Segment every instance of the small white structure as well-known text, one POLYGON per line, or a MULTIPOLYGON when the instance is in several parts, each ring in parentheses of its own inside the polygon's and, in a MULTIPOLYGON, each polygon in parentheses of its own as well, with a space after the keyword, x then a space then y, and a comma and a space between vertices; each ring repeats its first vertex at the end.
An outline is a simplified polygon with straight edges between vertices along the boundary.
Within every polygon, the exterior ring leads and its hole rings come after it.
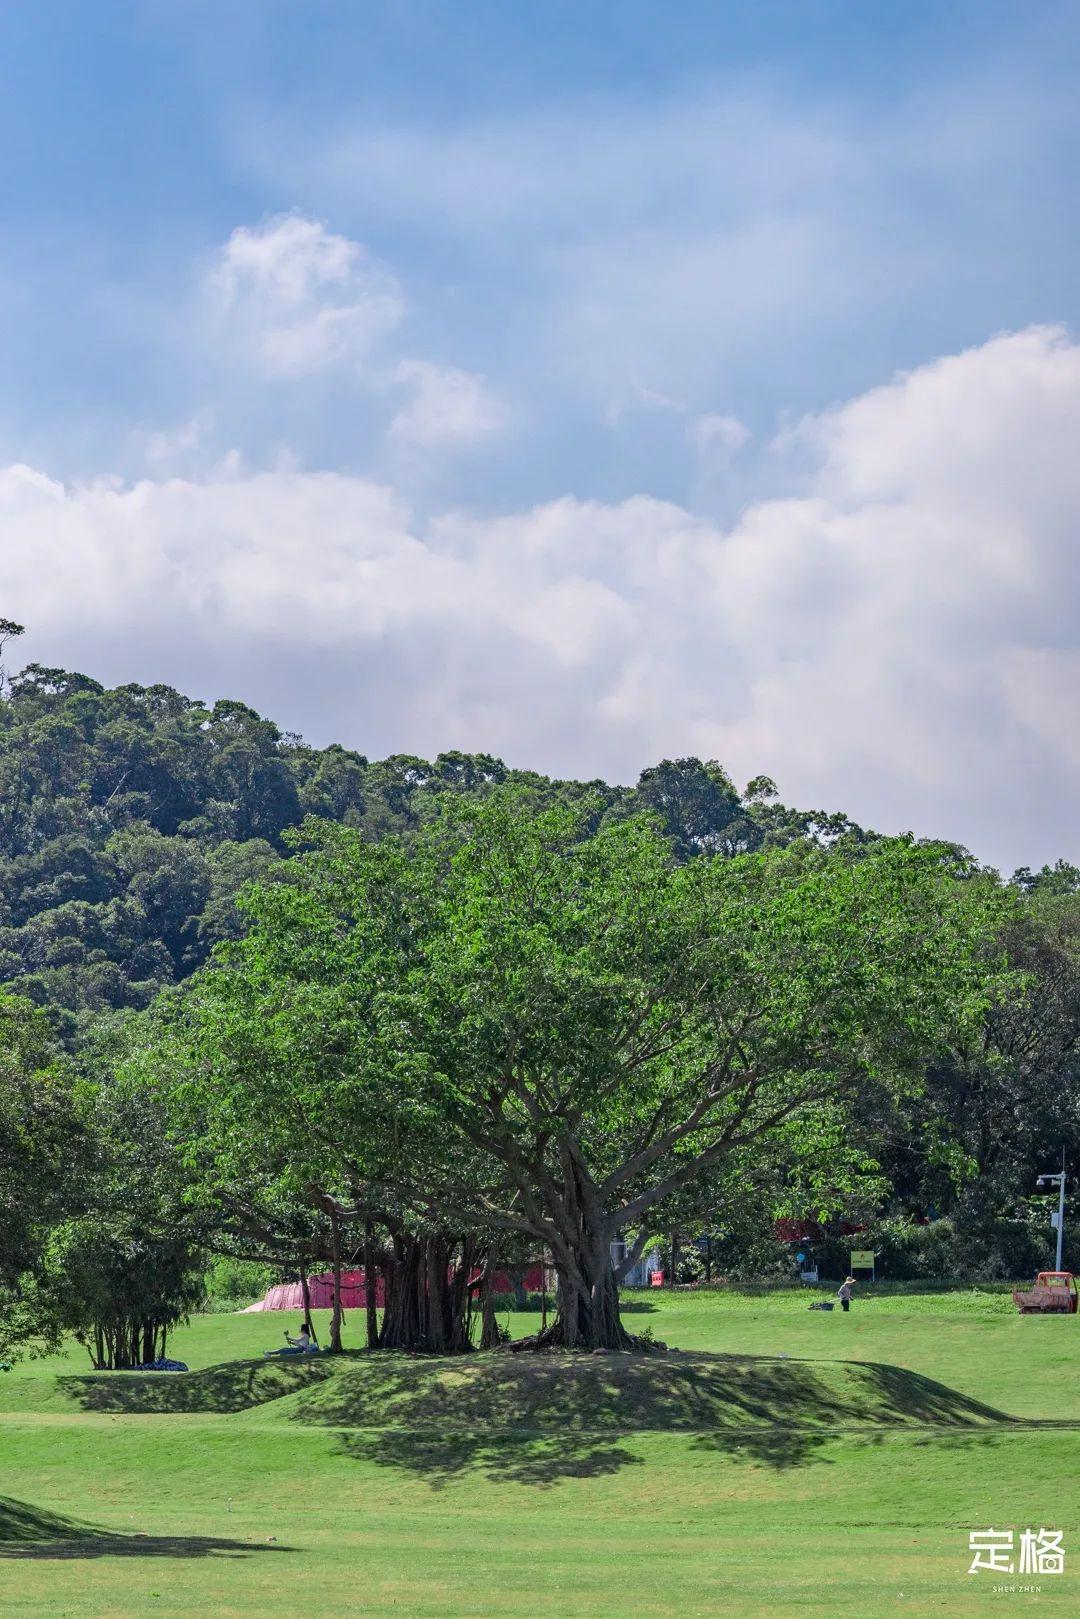
MULTIPOLYGON (((652 1274, 662 1268, 659 1252, 653 1249, 640 1258, 625 1276, 621 1285, 627 1288, 646 1288, 650 1286, 652 1274)), ((626 1244, 621 1241, 611 1243, 612 1264, 616 1265, 622 1263, 626 1254, 626 1244)))

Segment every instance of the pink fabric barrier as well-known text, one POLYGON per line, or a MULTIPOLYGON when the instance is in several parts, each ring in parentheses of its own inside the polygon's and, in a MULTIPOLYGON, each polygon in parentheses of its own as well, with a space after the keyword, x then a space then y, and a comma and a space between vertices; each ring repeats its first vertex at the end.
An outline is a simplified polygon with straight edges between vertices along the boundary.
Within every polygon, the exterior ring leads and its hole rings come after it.
MULTIPOLYGON (((248 1312, 277 1310, 303 1311, 302 1285, 298 1282, 274 1285, 268 1289, 263 1299, 248 1308, 248 1312)), ((363 1270, 342 1272, 341 1306, 346 1311, 366 1308, 366 1293, 363 1270)), ((332 1309, 334 1281, 332 1272, 309 1277, 309 1296, 312 1309, 332 1309)), ((381 1308, 384 1303, 384 1280, 380 1275, 376 1280, 376 1305, 381 1308)))
MULTIPOLYGON (((303 1311, 302 1286, 298 1281, 271 1286, 263 1299, 248 1307, 244 1313, 267 1311, 303 1311)), ((344 1311, 365 1309, 366 1293, 363 1269, 342 1272, 341 1304, 344 1311)), ((332 1309, 334 1285, 332 1272, 309 1276, 309 1295, 312 1309, 332 1309)), ((543 1267, 534 1264, 524 1272, 524 1285, 527 1292, 539 1292, 543 1284, 543 1267)), ((510 1275, 498 1271, 493 1277, 493 1292, 505 1295, 513 1290, 510 1275)), ((384 1304, 384 1279, 380 1274, 376 1280, 376 1304, 381 1309, 384 1304)))

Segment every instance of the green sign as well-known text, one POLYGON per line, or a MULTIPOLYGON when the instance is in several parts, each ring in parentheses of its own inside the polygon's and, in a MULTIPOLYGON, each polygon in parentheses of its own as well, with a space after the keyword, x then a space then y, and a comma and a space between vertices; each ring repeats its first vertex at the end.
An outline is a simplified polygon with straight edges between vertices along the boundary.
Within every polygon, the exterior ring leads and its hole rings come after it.
POLYGON ((875 1255, 874 1251, 851 1251, 850 1260, 852 1269, 859 1268, 874 1268, 875 1255))

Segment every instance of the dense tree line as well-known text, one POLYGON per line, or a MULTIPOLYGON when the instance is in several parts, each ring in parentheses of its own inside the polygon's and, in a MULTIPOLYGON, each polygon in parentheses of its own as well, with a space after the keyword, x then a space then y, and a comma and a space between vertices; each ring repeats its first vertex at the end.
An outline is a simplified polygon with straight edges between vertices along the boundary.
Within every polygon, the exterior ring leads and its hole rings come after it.
POLYGON ((588 800, 597 823, 647 810, 659 815, 681 859, 712 849, 734 853, 799 836, 862 836, 843 816, 797 814, 777 804, 772 784, 760 777, 742 797, 720 767, 695 760, 667 761, 644 772, 636 787, 555 781, 486 756, 447 752, 431 762, 401 754, 376 762, 338 745, 314 749, 236 701, 201 704, 166 686, 105 688, 85 675, 32 665, 3 685, 0 703, 0 979, 37 1004, 67 1011, 66 1029, 75 1030, 80 1014, 147 1005, 163 987, 181 980, 204 963, 215 943, 237 935, 241 925, 234 900, 248 882, 269 875, 283 854, 285 833, 312 816, 354 828, 366 841, 416 831, 444 793, 478 796, 500 782, 517 784, 538 802, 588 800))

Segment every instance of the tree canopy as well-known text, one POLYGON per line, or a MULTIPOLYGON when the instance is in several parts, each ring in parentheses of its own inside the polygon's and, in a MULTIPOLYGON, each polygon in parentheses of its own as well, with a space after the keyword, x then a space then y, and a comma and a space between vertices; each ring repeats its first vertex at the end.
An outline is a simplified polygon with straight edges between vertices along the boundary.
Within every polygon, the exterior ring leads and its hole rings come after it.
POLYGON ((551 1250, 562 1281, 560 1331, 568 1344, 622 1341, 608 1250, 621 1231, 635 1234, 624 1270, 656 1227, 654 1213, 719 1167, 783 1143, 793 1161, 823 1138, 834 1148, 838 1124, 869 1087, 893 1095, 916 1082, 928 1062, 981 1025, 993 997, 998 963, 991 947, 1008 901, 992 883, 957 880, 951 850, 885 839, 858 853, 805 846, 738 857, 710 853, 680 865, 663 830, 648 816, 594 826, 591 804, 534 807, 518 787, 503 786, 482 799, 455 803, 411 837, 370 844, 345 828, 307 829, 313 846, 250 902, 252 930, 187 997, 199 1035, 200 1091, 225 1153, 249 1151, 245 1117, 303 1183, 314 1185, 318 1162, 356 1197, 388 1195, 439 1224, 515 1233, 551 1250))

